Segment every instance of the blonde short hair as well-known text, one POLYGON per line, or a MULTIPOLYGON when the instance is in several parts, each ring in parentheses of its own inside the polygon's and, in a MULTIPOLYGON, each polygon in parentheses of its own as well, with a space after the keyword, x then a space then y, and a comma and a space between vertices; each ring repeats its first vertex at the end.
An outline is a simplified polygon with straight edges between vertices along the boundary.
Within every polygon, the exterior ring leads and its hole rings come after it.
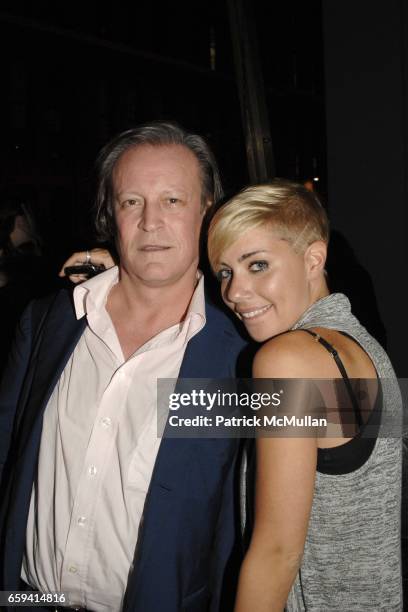
POLYGON ((328 243, 329 239, 329 224, 327 215, 316 194, 302 185, 284 179, 275 179, 269 183, 249 187, 241 191, 227 202, 216 212, 209 226, 208 241, 208 252, 211 265, 214 268, 224 251, 228 248, 247 231, 261 227, 269 226, 278 237, 287 241, 299 253, 303 253, 309 245, 316 241, 321 240, 328 243))

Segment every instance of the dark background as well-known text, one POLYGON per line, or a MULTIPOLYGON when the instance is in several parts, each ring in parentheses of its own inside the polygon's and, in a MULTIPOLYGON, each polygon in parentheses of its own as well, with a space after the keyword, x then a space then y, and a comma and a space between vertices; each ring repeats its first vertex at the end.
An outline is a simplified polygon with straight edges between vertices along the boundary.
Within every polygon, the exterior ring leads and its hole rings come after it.
MULTIPOLYGON (((70 252, 93 244, 91 217, 93 163, 98 150, 113 134, 132 125, 155 118, 174 119, 206 136, 215 150, 228 194, 249 182, 232 46, 227 0, 163 2, 110 2, 93 0, 65 3, 41 0, 33 4, 17 0, 0 3, 0 42, 2 59, 0 109, 2 124, 0 179, 2 192, 22 199, 33 208, 46 255, 57 270, 70 252)), ((313 178, 327 206, 334 230, 329 267, 333 290, 343 290, 351 296, 355 312, 388 350, 399 375, 407 376, 404 266, 407 253, 405 234, 407 223, 407 13, 403 0, 288 0, 284 2, 253 0, 250 5, 256 30, 277 175, 298 180, 313 178)))
MULTIPOLYGON (((14 196, 32 208, 43 242, 43 250, 55 277, 62 262, 74 250, 93 245, 91 217, 93 162, 100 147, 116 132, 151 119, 173 119, 207 137, 219 161, 227 193, 232 193, 249 182, 228 11, 226 0, 110 2, 91 0, 68 2, 15 0, 0 3, 1 97, 0 181, 2 197, 14 196)), ((333 229, 329 267, 332 288, 350 294, 355 313, 388 351, 399 376, 408 376, 405 268, 407 259, 408 147, 408 9, 405 0, 309 0, 250 1, 256 31, 277 176, 299 180, 312 179, 328 209, 333 229)))
MULTIPOLYGON (((217 154, 227 192, 232 192, 249 182, 234 67, 227 4, 220 0, 168 3, 143 2, 129 3, 97 2, 67 3, 39 2, 28 5, 24 2, 2 2, 0 16, 1 55, 3 59, 1 113, 4 120, 1 143, 1 181, 33 202, 47 247, 61 259, 74 248, 89 244, 90 230, 87 213, 92 197, 92 166, 98 149, 116 132, 138 123, 157 118, 174 119, 208 137, 217 154)), ((320 1, 284 3, 275 7, 272 23, 264 19, 267 3, 255 2, 253 6, 260 46, 278 175, 299 179, 317 172, 325 174, 325 129, 323 83, 323 63, 320 1)))

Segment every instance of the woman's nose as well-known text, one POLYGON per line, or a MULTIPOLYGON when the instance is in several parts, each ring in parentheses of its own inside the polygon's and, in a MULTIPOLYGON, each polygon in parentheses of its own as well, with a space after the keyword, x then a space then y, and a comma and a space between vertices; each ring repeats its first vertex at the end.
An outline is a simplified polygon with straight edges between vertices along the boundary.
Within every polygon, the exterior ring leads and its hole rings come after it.
POLYGON ((225 296, 228 301, 236 304, 237 303, 244 301, 251 296, 251 289, 250 285, 249 280, 242 276, 238 274, 232 276, 230 281, 227 286, 225 293, 225 296))

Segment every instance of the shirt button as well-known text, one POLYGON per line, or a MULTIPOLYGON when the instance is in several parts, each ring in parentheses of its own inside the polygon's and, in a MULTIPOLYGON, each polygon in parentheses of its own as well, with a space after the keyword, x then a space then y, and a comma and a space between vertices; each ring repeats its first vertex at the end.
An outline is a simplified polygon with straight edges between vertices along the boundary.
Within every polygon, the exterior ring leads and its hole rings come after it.
POLYGON ((69 565, 68 571, 71 573, 76 573, 77 571, 77 567, 73 565, 71 565, 70 567, 69 565))
POLYGON ((105 428, 109 428, 111 426, 112 422, 110 418, 108 417, 103 417, 101 421, 103 427, 105 428))
POLYGON ((88 470, 89 475, 91 476, 95 476, 97 472, 97 470, 96 466, 92 465, 91 465, 88 470))
POLYGON ((85 525, 87 519, 85 518, 87 517, 81 516, 80 516, 77 521, 78 525, 82 527, 85 525))

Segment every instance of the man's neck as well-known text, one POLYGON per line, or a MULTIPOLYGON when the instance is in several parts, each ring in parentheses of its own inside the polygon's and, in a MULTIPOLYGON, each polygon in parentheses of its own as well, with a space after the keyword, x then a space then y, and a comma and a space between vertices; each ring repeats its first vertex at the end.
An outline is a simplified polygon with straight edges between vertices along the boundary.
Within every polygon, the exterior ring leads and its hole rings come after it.
POLYGON ((160 286, 152 286, 141 282, 137 282, 120 269, 120 275, 118 283, 110 291, 107 302, 107 309, 114 325, 126 359, 147 341, 162 331, 180 322, 184 319, 197 283, 197 274, 195 270, 172 284, 160 286))

